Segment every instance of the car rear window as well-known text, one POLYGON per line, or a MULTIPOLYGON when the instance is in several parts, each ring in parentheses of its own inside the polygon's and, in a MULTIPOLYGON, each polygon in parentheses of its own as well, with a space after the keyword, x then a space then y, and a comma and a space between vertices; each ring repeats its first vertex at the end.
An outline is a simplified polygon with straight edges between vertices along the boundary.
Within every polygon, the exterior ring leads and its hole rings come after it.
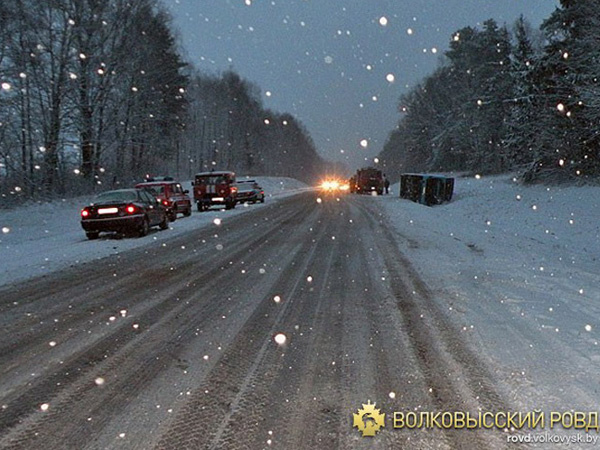
POLYGON ((139 192, 142 202, 143 201, 151 204, 152 203, 156 202, 156 200, 151 194, 149 191, 143 191, 143 190, 139 192))
POLYGON ((98 202, 102 202, 113 201, 118 202, 137 201, 137 195, 136 191, 131 191, 111 191, 102 193, 97 195, 96 200, 98 202))
POLYGON ((154 186, 143 186, 144 189, 151 192, 153 196, 163 195, 165 191, 165 187, 161 185, 156 185, 154 186))

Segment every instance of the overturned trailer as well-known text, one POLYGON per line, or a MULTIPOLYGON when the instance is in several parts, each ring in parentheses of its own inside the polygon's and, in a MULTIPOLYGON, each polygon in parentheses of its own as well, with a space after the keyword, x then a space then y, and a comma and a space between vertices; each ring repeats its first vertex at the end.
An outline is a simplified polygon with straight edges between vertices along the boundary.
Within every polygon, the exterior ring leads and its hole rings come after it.
POLYGON ((401 174, 400 197, 406 199, 429 206, 435 205, 450 201, 453 194, 454 182, 454 178, 445 176, 425 174, 401 174))

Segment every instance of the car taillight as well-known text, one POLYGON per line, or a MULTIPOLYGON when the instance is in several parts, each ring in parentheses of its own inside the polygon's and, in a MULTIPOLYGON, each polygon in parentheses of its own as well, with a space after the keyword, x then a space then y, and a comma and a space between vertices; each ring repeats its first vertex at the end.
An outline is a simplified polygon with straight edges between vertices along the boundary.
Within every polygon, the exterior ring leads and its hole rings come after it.
POLYGON ((168 200, 164 200, 163 203, 165 206, 169 206, 169 201, 168 200))
POLYGON ((128 205, 126 208, 126 212, 130 214, 137 212, 137 207, 133 205, 128 205))
POLYGON ((84 208, 81 212, 81 214, 82 218, 86 218, 89 217, 90 213, 89 210, 85 209, 84 208))

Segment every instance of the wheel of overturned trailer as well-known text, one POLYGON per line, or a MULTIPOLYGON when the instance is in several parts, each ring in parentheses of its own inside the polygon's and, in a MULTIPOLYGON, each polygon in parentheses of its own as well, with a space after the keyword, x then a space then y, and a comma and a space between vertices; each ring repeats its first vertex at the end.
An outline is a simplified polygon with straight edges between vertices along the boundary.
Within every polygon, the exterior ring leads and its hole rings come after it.
POLYGON ((99 238, 99 232, 86 232, 86 237, 90 240, 94 240, 99 238))

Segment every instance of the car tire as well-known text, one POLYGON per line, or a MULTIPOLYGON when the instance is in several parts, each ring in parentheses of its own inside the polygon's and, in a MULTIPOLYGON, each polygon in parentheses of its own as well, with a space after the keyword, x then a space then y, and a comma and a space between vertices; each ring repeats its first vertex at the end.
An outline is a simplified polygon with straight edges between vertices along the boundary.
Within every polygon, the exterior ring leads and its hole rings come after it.
POLYGON ((143 237, 147 235, 149 233, 150 225, 149 221, 147 217, 144 217, 142 224, 139 229, 138 231, 138 235, 139 237, 143 237))
POLYGON ((159 227, 161 230, 165 230, 169 228, 169 220, 166 214, 165 215, 162 222, 160 222, 159 227))
POLYGON ((183 213, 185 217, 187 217, 191 216, 192 212, 192 208, 191 205, 183 212, 185 213, 183 213))
POLYGON ((202 203, 198 202, 200 203, 197 203, 197 208, 198 212, 202 212, 205 211, 206 208, 205 207, 202 203))
POLYGON ((86 235, 87 239, 92 240, 98 239, 99 237, 99 232, 86 232, 86 235))
POLYGON ((175 222, 177 219, 177 212, 178 211, 174 210, 168 214, 168 220, 172 222, 175 222))
POLYGON ((265 203, 265 199, 263 196, 260 200, 260 203, 265 203))

